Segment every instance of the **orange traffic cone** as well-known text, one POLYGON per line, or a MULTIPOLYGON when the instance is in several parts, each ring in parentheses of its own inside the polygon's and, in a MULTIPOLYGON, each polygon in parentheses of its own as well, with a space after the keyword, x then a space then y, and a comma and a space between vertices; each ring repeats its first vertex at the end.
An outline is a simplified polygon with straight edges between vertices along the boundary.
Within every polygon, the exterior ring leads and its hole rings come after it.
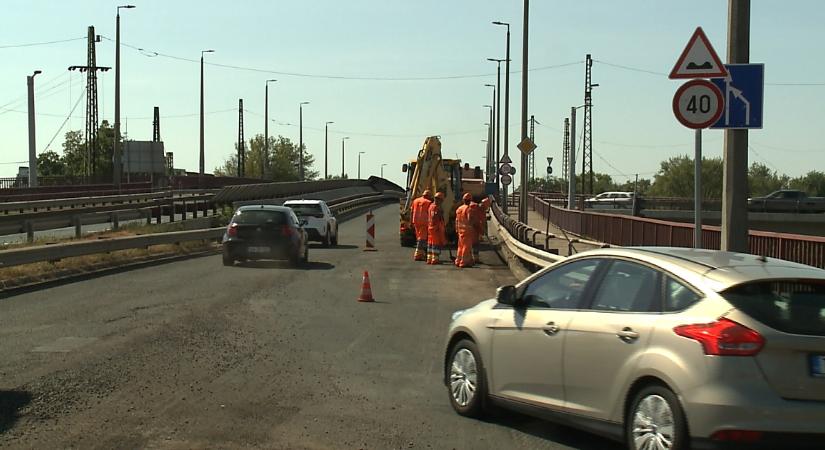
POLYGON ((369 275, 367 271, 364 271, 362 283, 361 293, 357 300, 360 302, 375 302, 371 292, 371 287, 369 279, 369 275))

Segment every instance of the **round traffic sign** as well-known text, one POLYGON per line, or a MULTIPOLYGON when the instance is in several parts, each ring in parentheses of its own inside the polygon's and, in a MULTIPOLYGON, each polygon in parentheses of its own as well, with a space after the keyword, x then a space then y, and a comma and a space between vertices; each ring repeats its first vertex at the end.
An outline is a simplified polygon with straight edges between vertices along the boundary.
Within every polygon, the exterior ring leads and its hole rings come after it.
POLYGON ((697 129, 707 128, 715 123, 723 113, 724 103, 722 93, 716 85, 709 81, 701 79, 695 79, 688 82, 679 87, 674 96, 672 103, 673 112, 679 122, 688 128, 697 129))
POLYGON ((512 177, 509 175, 505 174, 501 176, 500 179, 501 184, 506 186, 512 183, 512 177))
POLYGON ((513 167, 509 164, 505 163, 501 165, 499 169, 499 173, 502 175, 506 175, 510 173, 512 168, 513 167))

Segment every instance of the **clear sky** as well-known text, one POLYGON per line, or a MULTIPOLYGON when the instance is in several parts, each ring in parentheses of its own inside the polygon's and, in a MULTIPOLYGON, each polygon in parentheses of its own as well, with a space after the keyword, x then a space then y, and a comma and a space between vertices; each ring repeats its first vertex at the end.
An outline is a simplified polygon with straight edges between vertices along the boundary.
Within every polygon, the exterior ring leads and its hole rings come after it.
MULTIPOLYGON (((346 171, 355 176, 357 152, 362 151, 362 177, 378 173, 383 163, 386 178, 401 182, 400 164, 414 156, 427 135, 441 134, 444 153, 483 166, 485 124, 492 91, 483 84, 495 82, 495 65, 485 58, 504 58, 505 29, 490 24, 494 19, 512 23, 511 153, 519 139, 522 8, 521 0, 418 0, 184 1, 132 0, 137 7, 122 13, 122 43, 145 49, 122 48, 122 117, 130 138, 151 140, 153 105, 161 108, 161 134, 167 150, 175 153, 175 166, 197 171, 199 63, 201 49, 216 49, 207 62, 256 69, 248 70, 206 65, 206 168, 211 171, 235 150, 238 98, 244 98, 246 139, 263 132, 264 82, 268 77, 280 80, 270 86, 270 134, 298 139, 298 103, 310 101, 304 108, 304 141, 323 171, 324 121, 335 121, 330 127, 330 172, 341 172, 341 138, 348 135, 346 171)), ((679 125, 671 111, 671 97, 680 84, 665 77, 696 26, 702 26, 723 61, 726 53, 727 1, 601 0, 561 1, 533 0, 530 12, 530 68, 529 112, 542 124, 536 127, 537 173, 543 173, 547 156, 555 157, 554 171, 560 173, 562 123, 572 106, 583 104, 584 54, 593 54, 594 107, 593 112, 594 169, 622 180, 635 174, 651 177, 665 157, 693 152, 693 132, 679 125)), ((94 25, 103 39, 97 46, 98 65, 114 66, 115 1, 4 0, 0 5, 0 136, 0 176, 14 176, 19 162, 27 160, 26 78, 35 68, 44 71, 37 78, 37 150, 42 152, 68 116, 67 123, 50 147, 59 151, 66 129, 84 129, 84 101, 69 115, 86 84, 82 74, 66 71, 69 65, 86 64, 86 39, 26 47, 12 46, 85 37, 87 26, 94 25)), ((813 169, 825 170, 825 63, 821 57, 825 33, 825 2, 818 0, 752 1, 751 61, 766 63, 764 130, 751 131, 751 157, 793 177, 813 169)), ((113 121, 114 75, 110 70, 99 81, 100 118, 113 121)), ((722 131, 706 131, 705 155, 721 156, 722 131)))

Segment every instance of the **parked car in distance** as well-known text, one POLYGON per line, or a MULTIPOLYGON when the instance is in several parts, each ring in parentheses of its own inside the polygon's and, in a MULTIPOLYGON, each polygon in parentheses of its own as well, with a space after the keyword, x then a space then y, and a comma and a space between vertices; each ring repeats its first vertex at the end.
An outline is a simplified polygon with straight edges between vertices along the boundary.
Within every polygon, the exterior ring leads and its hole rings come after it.
POLYGON ((231 219, 223 238, 223 264, 227 266, 233 265, 235 261, 240 261, 266 259, 287 259, 294 267, 308 262, 307 232, 302 228, 302 223, 291 209, 283 206, 265 205, 250 205, 238 207, 231 219))
POLYGON ((585 207, 595 209, 627 209, 632 208, 634 192, 604 192, 592 198, 585 200, 585 207))
POLYGON ((299 218, 306 221, 304 228, 307 232, 309 240, 322 242, 325 247, 338 244, 338 228, 336 219, 326 203, 321 200, 289 200, 284 202, 284 206, 291 208, 299 218))
POLYGON ((445 352, 444 379, 453 409, 461 415, 480 417, 491 404, 554 420, 624 441, 629 449, 763 448, 768 449, 823 448, 825 437, 825 270, 777 259, 713 250, 657 247, 598 249, 577 254, 534 274, 517 285, 500 287, 496 297, 452 314, 445 352))
POLYGON ((821 213, 825 212, 825 197, 809 197, 804 191, 796 190, 784 189, 775 191, 763 197, 748 198, 748 210, 754 212, 772 212, 795 213, 821 213))

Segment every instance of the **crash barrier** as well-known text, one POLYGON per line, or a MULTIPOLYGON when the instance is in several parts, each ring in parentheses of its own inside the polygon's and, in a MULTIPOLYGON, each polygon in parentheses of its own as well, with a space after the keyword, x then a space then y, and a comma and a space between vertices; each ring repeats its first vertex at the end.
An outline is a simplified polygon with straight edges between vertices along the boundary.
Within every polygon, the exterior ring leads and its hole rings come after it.
POLYGON ((366 241, 364 251, 375 251, 375 222, 373 213, 370 210, 366 215, 366 241))
POLYGON ((167 191, 163 192, 137 194, 34 201, 30 202, 14 202, 0 203, 0 235, 26 233, 28 242, 32 242, 35 231, 47 230, 75 226, 76 237, 80 237, 81 227, 86 224, 112 222, 116 229, 120 220, 139 218, 146 218, 148 223, 154 216, 159 224, 164 211, 169 215, 169 221, 174 222, 176 213, 181 213, 184 220, 190 211, 193 217, 197 217, 199 209, 206 215, 209 208, 215 209, 212 203, 213 193, 205 192, 175 192, 167 191))
MULTIPOLYGON (((693 224, 659 220, 622 215, 573 210, 556 207, 536 196, 530 195, 530 201, 534 210, 543 217, 562 229, 592 239, 619 246, 656 246, 693 247, 693 224)), ((825 269, 825 237, 811 236, 750 230, 748 238, 749 253, 788 260, 825 269)), ((721 227, 703 225, 701 234, 702 240, 702 248, 719 250, 721 242, 721 227)))
POLYGON ((241 201, 262 200, 287 197, 345 188, 362 186, 371 187, 377 191, 391 190, 404 192, 403 188, 382 178, 376 177, 371 177, 366 180, 326 180, 299 182, 285 182, 239 185, 226 187, 216 194, 214 201, 218 204, 231 204, 241 201))
MULTIPOLYGON (((197 230, 160 233, 95 240, 82 241, 43 245, 0 251, 0 268, 45 261, 55 261, 65 258, 137 248, 145 248, 152 245, 173 244, 190 241, 221 239, 225 231, 225 227, 197 230)), ((352 199, 338 203, 330 208, 337 215, 368 205, 373 205, 390 200, 396 201, 400 193, 386 192, 357 199, 352 199)))
MULTIPOLYGON (((681 210, 692 211, 695 207, 693 198, 673 197, 660 197, 640 196, 637 200, 639 209, 656 210, 681 210)), ((543 192, 530 192, 527 194, 541 199, 552 205, 560 207, 566 207, 568 199, 567 194, 557 192, 553 193, 543 192)), ((632 201, 624 200, 614 200, 599 203, 599 207, 610 209, 630 209, 632 206, 632 201)), ((721 199, 705 199, 702 203, 702 211, 721 211, 721 199)), ((585 201, 593 197, 592 195, 586 195, 578 194, 574 196, 577 208, 582 209, 588 207, 585 201)))
POLYGON ((548 245, 549 239, 554 238, 552 234, 546 236, 545 246, 537 248, 536 243, 536 237, 542 233, 541 231, 530 227, 518 221, 503 213, 497 203, 493 202, 491 206, 493 222, 493 225, 498 232, 500 238, 509 251, 521 260, 538 267, 543 267, 555 263, 564 259, 564 257, 544 250, 548 245))
POLYGON ((110 184, 90 185, 43 186, 35 188, 22 188, 0 189, 0 202, 45 200, 62 198, 83 197, 152 192, 153 188, 151 183, 124 183, 119 189, 110 184))

